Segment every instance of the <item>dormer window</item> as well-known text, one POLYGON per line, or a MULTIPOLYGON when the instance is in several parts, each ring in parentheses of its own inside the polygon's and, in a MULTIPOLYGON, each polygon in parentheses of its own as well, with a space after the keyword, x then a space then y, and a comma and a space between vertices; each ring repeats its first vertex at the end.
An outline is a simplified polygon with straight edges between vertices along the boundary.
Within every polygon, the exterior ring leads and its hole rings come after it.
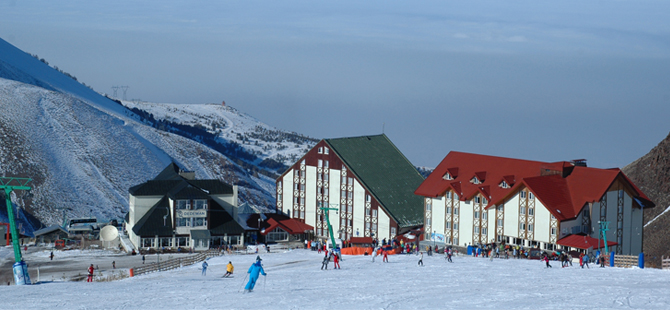
POLYGON ((501 188, 505 188, 506 189, 510 188, 509 184, 505 181, 503 180, 499 185, 501 188))
POLYGON ((442 178, 445 180, 453 180, 453 178, 449 172, 448 172, 444 174, 442 178))
POLYGON ((481 183, 479 179, 476 176, 474 177, 469 181, 474 184, 479 184, 481 183))

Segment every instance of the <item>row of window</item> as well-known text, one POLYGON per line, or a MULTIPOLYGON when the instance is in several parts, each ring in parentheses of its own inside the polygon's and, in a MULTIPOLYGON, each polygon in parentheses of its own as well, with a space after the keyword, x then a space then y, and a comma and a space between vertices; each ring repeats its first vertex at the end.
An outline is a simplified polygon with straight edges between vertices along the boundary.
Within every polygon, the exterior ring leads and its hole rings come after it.
POLYGON ((188 237, 177 237, 174 239, 170 237, 162 237, 158 239, 158 244, 156 238, 141 238, 140 243, 142 247, 150 248, 163 247, 188 247, 188 237))
POLYGON ((317 150, 318 154, 323 154, 328 155, 329 153, 329 148, 327 147, 319 147, 317 150))
POLYGON ((194 227, 207 226, 207 221, 205 217, 195 217, 193 218, 177 218, 176 221, 176 226, 179 227, 194 227))
POLYGON ((191 200, 177 200, 176 203, 176 209, 179 210, 187 210, 194 209, 192 210, 206 209, 207 207, 207 200, 193 200, 193 203, 191 203, 191 200))

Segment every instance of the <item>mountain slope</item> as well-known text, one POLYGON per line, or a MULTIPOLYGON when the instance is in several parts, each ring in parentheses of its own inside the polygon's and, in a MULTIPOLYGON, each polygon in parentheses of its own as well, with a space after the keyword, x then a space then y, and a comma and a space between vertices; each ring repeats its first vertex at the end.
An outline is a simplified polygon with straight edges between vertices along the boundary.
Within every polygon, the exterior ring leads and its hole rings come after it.
POLYGON ((670 256, 670 239, 667 233, 670 229, 670 213, 665 212, 670 204, 670 135, 669 135, 648 153, 622 169, 623 171, 650 199, 656 203, 656 207, 644 211, 644 221, 646 224, 644 230, 644 252, 657 260, 663 255, 670 256))
MULTIPOLYGON (((98 94, 0 39, 0 106, 3 110, 0 114, 0 176, 33 177, 33 200, 24 200, 19 196, 13 197, 14 204, 33 214, 45 224, 60 223, 64 212, 67 217, 96 216, 104 218, 121 218, 128 210, 128 188, 152 178, 173 160, 186 170, 195 171, 197 178, 207 179, 214 178, 239 186, 240 201, 268 208, 274 207, 274 179, 263 174, 253 173, 247 168, 240 165, 238 159, 225 156, 195 139, 190 139, 149 126, 144 119, 116 102, 98 94)), ((28 234, 39 226, 24 219, 24 231, 28 234)), ((6 210, 0 210, 0 221, 6 218, 6 210)), ((260 155, 258 163, 265 159, 260 155)))

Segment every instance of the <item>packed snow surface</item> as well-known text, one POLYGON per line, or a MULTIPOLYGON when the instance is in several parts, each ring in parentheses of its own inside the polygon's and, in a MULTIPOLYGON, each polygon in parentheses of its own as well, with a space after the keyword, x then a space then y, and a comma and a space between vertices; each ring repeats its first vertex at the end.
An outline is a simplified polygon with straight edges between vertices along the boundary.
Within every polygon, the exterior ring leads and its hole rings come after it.
POLYGON ((176 270, 156 273, 110 282, 53 282, 30 286, 6 286, 0 289, 3 296, 17 296, 11 299, 5 298, 1 307, 7 309, 290 309, 447 309, 482 308, 511 309, 592 309, 615 308, 670 309, 670 296, 667 291, 670 272, 656 269, 596 268, 582 269, 577 266, 563 268, 555 261, 552 268, 545 268, 544 263, 536 260, 494 259, 455 257, 453 263, 446 262, 443 256, 424 256, 424 268, 417 265, 418 257, 414 255, 394 255, 389 257, 390 263, 382 263, 379 256, 373 264, 370 256, 345 256, 340 270, 333 270, 332 262, 326 271, 320 270, 322 254, 307 250, 295 250, 283 253, 260 254, 267 276, 259 279, 253 292, 243 293, 246 272, 257 255, 232 255, 210 258, 206 277, 201 275, 200 264, 189 266, 176 270), (222 279, 228 260, 235 265, 234 278, 222 279))

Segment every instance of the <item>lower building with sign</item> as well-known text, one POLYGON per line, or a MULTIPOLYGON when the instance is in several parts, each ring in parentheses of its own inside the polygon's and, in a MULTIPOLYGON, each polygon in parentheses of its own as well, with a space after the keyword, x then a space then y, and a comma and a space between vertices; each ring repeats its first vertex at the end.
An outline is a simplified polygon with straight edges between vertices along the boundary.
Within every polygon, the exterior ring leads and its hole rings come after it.
POLYGON ((193 172, 185 172, 173 163, 167 167, 154 179, 130 188, 129 193, 129 212, 125 218, 126 230, 130 240, 137 249, 147 249, 182 248, 182 250, 203 250, 224 245, 243 245, 245 230, 235 219, 238 205, 237 186, 232 186, 219 180, 196 180, 193 172))

